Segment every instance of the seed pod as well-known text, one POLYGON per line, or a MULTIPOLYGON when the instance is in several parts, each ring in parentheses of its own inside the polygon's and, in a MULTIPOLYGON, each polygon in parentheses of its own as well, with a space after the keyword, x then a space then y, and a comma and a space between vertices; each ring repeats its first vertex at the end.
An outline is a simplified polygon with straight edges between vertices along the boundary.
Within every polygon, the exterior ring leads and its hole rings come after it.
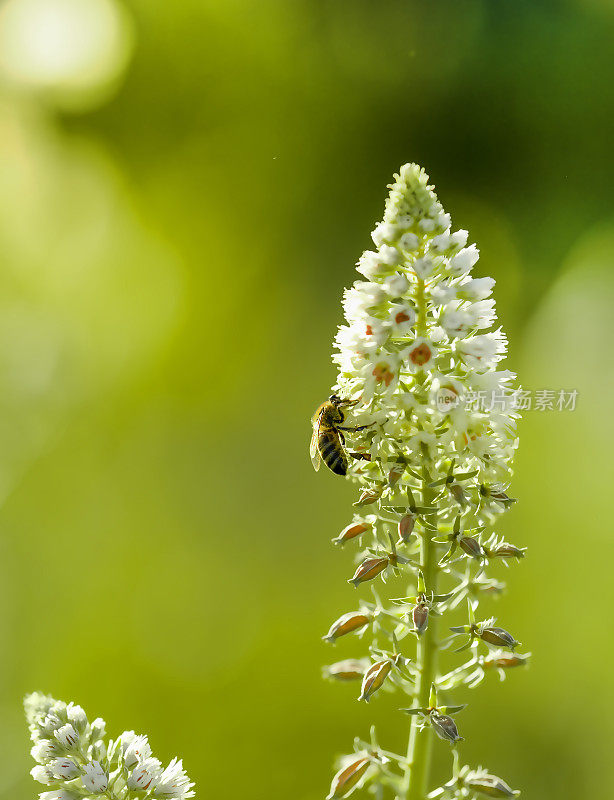
POLYGON ((454 743, 462 740, 458 732, 457 726, 454 721, 450 716, 439 714, 436 712, 432 712, 429 717, 431 725, 435 731, 435 733, 442 739, 454 743))
POLYGON ((355 522, 351 523, 344 528, 337 537, 332 540, 333 544, 340 546, 342 546, 347 542, 367 531, 373 527, 370 523, 362 521, 363 522, 355 522))
POLYGON ((367 661, 358 659, 347 659, 324 667, 324 673, 325 677, 332 678, 339 681, 350 681, 362 679, 369 664, 367 661))
POLYGON ((367 614, 356 612, 348 612, 336 620, 331 626, 327 634, 322 638, 326 641, 333 643, 340 637, 358 630, 370 623, 371 619, 367 614))
POLYGON ((512 790, 507 783, 497 776, 491 775, 485 772, 469 773, 464 780, 464 784, 473 791, 484 796, 494 798, 512 798, 518 796, 520 792, 512 790))
POLYGON ((407 512, 401 519, 398 524, 399 542, 407 543, 412 535, 417 517, 416 513, 407 512))
POLYGON ((488 550, 489 557, 512 558, 520 559, 525 557, 524 549, 518 547, 510 543, 503 542, 493 548, 488 550))
POLYGON ((463 535, 458 536, 458 544, 465 554, 472 558, 479 560, 482 556, 482 547, 476 538, 463 535))
POLYGON ((404 473, 406 468, 405 464, 395 464, 391 469, 388 474, 388 484, 391 488, 397 483, 404 473))
POLYGON ((483 629, 478 635, 482 640, 490 644, 501 647, 506 647, 513 651, 520 643, 507 631, 499 627, 490 626, 483 629))
POLYGON ((359 584, 373 579, 383 571, 389 564, 389 557, 374 557, 365 559, 358 567, 354 575, 348 582, 353 584, 357 588, 359 584))
POLYGON ((414 629, 417 634, 420 635, 428 628, 429 611, 428 606, 419 602, 412 610, 412 618, 414 625, 414 629))
POLYGON ((365 673, 362 684, 361 694, 358 700, 369 701, 371 696, 381 687, 392 669, 392 662, 388 659, 373 663, 365 673))
POLYGON ((383 486, 377 486, 363 490, 358 500, 353 504, 355 507, 369 505, 377 501, 381 496, 383 492, 383 486))
POLYGON ((500 652, 484 659, 483 665, 485 668, 508 669, 526 665, 528 658, 526 655, 516 654, 509 654, 500 652))
POLYGON ((332 781, 330 791, 326 800, 335 800, 339 798, 347 797, 356 787, 366 772, 371 763, 370 758, 362 756, 337 772, 332 781))
POLYGON ((461 484, 456 483, 448 484, 448 489, 450 493, 456 502, 461 506, 466 506, 468 502, 467 496, 464 489, 461 484))

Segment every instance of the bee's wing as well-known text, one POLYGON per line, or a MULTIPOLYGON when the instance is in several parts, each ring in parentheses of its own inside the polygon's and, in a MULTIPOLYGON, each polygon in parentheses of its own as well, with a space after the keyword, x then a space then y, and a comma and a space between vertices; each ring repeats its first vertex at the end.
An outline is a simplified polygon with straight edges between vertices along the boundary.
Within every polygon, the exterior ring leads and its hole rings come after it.
POLYGON ((316 471, 318 471, 321 463, 321 459, 318 448, 319 425, 320 417, 319 417, 313 421, 313 431, 310 444, 310 455, 313 466, 316 471))

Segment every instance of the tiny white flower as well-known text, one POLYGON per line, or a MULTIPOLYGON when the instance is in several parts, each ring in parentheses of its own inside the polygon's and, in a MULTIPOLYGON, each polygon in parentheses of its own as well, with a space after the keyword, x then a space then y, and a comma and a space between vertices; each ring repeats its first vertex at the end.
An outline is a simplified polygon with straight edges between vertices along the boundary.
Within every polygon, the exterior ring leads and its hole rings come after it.
POLYGON ((389 268, 375 252, 371 251, 365 251, 362 255, 357 263, 357 271, 370 281, 379 276, 389 273, 389 268))
POLYGON ((56 779, 50 768, 39 764, 31 769, 30 773, 35 780, 44 785, 50 785, 56 782, 56 779))
POLYGON ((448 249, 450 245, 450 232, 446 232, 433 237, 429 244, 429 250, 436 254, 444 254, 448 249))
POLYGON ((409 287, 409 282, 406 276, 399 273, 396 273, 383 280, 382 287, 387 294, 395 298, 399 297, 406 293, 409 287))
POLYGON ((505 352, 506 348, 506 339, 499 331, 467 338, 469 339, 459 340, 456 346, 458 351, 462 356, 468 365, 477 370, 483 370, 490 369, 502 356, 505 352))
POLYGON ((149 758, 140 762, 129 774, 126 782, 129 789, 140 791, 149 791, 155 788, 160 775, 160 763, 157 759, 149 758))
POLYGON ((388 330, 380 320, 367 318, 359 323, 354 323, 350 326, 340 326, 335 339, 336 344, 343 351, 350 351, 355 354, 367 355, 376 352, 388 335, 388 330))
POLYGON ((448 213, 442 213, 437 216, 437 227, 445 230, 449 228, 451 224, 451 215, 448 213))
POLYGON ((458 337, 462 336, 471 330, 474 326, 474 319, 471 314, 464 310, 448 306, 444 310, 441 320, 441 325, 450 337, 458 337))
POLYGON ((86 789, 93 793, 100 793, 105 792, 108 787, 108 776, 98 761, 92 761, 83 767, 82 783, 86 789))
POLYGON ((404 229, 409 228, 413 226, 415 219, 410 215, 406 214, 402 214, 397 217, 396 222, 400 229, 404 229))
POLYGON ((369 310, 373 308, 383 301, 386 297, 385 293, 378 284, 370 282, 356 282, 353 287, 345 291, 344 296, 343 303, 347 319, 351 321, 363 317, 369 313, 369 310))
POLYGON ((449 250, 456 252, 458 250, 465 247, 468 237, 468 231, 462 229, 450 235, 450 241, 449 250))
POLYGON ((124 763, 128 768, 134 766, 138 761, 147 759, 151 757, 151 748, 145 735, 136 735, 133 731, 122 733, 121 746, 124 763))
POLYGON ((444 305, 456 298, 456 289, 443 281, 442 283, 433 288, 431 294, 431 299, 434 306, 444 305))
POLYGON ((377 247, 381 247, 384 244, 394 240, 398 232, 397 226, 386 222, 380 222, 371 234, 373 241, 377 247))
POLYGON ((51 762, 50 767, 53 774, 59 779, 69 780, 75 777, 79 774, 79 769, 75 763, 69 758, 62 757, 58 758, 51 762))
POLYGON ((66 749, 71 749, 75 748, 79 740, 79 736, 73 726, 68 722, 53 733, 60 745, 66 749))
POLYGON ((178 800, 194 796, 194 792, 191 790, 194 785, 190 780, 183 769, 182 761, 174 758, 165 769, 159 779, 158 784, 154 791, 154 796, 166 798, 175 798, 178 800))
POLYGON ((420 432, 411 437, 408 442, 408 450, 413 454, 420 455, 423 448, 425 447, 430 457, 435 457, 437 450, 437 438, 435 434, 423 431, 420 432))
POLYGON ((477 262, 479 258, 479 251, 476 246, 473 244, 468 247, 463 249, 451 258, 449 266, 450 273, 455 276, 460 276, 469 271, 477 262))
POLYGON ((437 354, 437 350, 429 339, 422 337, 417 337, 409 348, 403 351, 402 356, 403 360, 407 362, 411 371, 415 371, 421 369, 429 369, 433 364, 437 354))
POLYGON ((401 249, 407 252, 412 252, 418 248, 419 244, 418 238, 415 234, 410 232, 406 232, 399 238, 398 245, 401 249))
POLYGON ((81 706, 70 703, 67 706, 67 713, 69 721, 78 732, 82 733, 86 728, 88 721, 85 712, 81 706))
POLYGON ((495 284, 495 279, 488 277, 470 279, 462 284, 458 287, 457 293, 459 298, 475 301, 482 300, 489 297, 495 284))
POLYGON ((91 724, 91 735, 93 739, 99 739, 105 736, 106 732, 106 724, 103 718, 98 717, 93 720, 91 724))
POLYGON ((422 218, 419 223, 419 227, 422 231, 426 232, 430 232, 434 230, 436 226, 436 221, 432 219, 426 218, 422 218))
POLYGON ((426 257, 422 257, 417 259, 412 263, 411 267, 419 278, 424 279, 428 277, 433 271, 435 264, 431 258, 426 257))
POLYGON ((477 328, 483 329, 491 327, 496 318, 495 309, 495 301, 491 299, 484 299, 471 304, 465 307, 466 312, 471 315, 473 322, 473 326, 477 328))
POLYGON ((398 265, 402 260, 401 254, 399 252, 394 246, 383 245, 378 249, 378 254, 382 262, 390 266, 398 265))
POLYGON ((409 331, 414 325, 416 316, 413 308, 408 303, 400 303, 391 305, 389 312, 389 321, 393 332, 399 334, 403 334, 409 331))
POLYGON ((445 330, 440 326, 435 326, 430 329, 430 340, 435 344, 439 344, 445 341, 447 337, 445 330))
POLYGON ((40 800, 76 800, 79 798, 79 794, 75 792, 70 791, 66 789, 59 789, 51 791, 44 792, 39 795, 40 800))
POLYGON ((31 749, 31 754, 35 761, 39 763, 45 763, 56 756, 61 751, 58 745, 55 741, 43 740, 42 741, 36 742, 31 749))
POLYGON ((372 396, 375 388, 379 386, 387 390, 392 391, 396 385, 398 378, 399 360, 397 354, 387 353, 381 353, 373 356, 369 359, 364 369, 365 391, 365 396, 368 397, 372 396))

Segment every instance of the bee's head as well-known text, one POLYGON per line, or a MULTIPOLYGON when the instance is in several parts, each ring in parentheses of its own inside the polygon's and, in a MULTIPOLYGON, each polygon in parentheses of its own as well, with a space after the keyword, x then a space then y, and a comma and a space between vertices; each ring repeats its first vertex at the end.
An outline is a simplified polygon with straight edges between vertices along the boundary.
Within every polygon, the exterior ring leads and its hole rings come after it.
POLYGON ((333 393, 333 394, 330 395, 329 400, 333 405, 337 406, 341 404, 343 402, 341 398, 337 395, 333 393))

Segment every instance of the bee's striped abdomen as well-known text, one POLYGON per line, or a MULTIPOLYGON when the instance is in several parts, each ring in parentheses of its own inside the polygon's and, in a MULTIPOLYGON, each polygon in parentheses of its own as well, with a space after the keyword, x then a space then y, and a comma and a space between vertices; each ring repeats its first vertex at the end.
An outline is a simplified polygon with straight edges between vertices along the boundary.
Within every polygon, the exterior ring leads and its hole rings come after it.
POLYGON ((328 468, 336 474, 344 476, 347 472, 348 462, 339 437, 336 431, 320 431, 318 438, 318 450, 322 459, 328 468))

